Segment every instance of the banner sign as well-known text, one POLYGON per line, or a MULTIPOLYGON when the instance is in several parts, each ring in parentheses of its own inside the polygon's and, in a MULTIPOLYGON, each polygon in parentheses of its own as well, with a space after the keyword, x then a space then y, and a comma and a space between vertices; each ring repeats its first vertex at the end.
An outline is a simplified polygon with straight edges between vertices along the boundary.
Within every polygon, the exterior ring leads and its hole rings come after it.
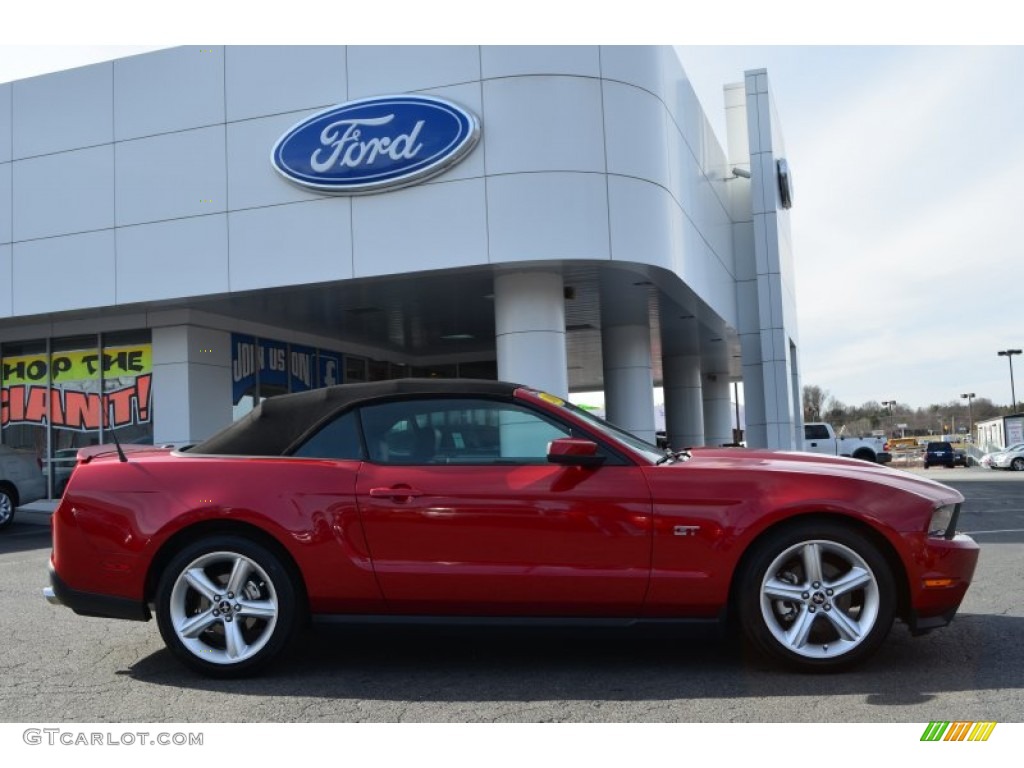
POLYGON ((266 386, 278 388, 298 392, 341 383, 341 355, 335 352, 328 351, 240 334, 232 334, 232 388, 233 404, 237 405, 245 395, 256 393, 257 375, 260 387, 266 386))
POLYGON ((341 355, 334 353, 321 350, 319 356, 319 385, 325 387, 341 384, 343 378, 341 364, 341 355))
POLYGON ((152 355, 151 344, 106 348, 101 356, 93 349, 53 353, 48 360, 45 354, 3 358, 0 368, 0 427, 21 424, 44 425, 84 432, 100 430, 101 422, 106 429, 147 423, 151 422, 152 374, 152 355), (101 372, 105 390, 100 392, 101 372))

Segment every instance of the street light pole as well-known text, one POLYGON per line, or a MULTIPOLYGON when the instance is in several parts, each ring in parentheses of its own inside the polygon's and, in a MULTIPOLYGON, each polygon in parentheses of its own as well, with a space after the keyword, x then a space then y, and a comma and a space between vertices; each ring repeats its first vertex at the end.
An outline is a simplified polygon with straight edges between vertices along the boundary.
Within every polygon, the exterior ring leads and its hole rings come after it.
POLYGON ((894 437, 893 420, 893 409, 896 404, 896 400, 890 400, 886 401, 882 401, 881 405, 888 408, 890 425, 889 434, 890 438, 894 437))
POLYGON ((1022 349, 1008 349, 1006 350, 1002 350, 997 353, 1000 356, 1006 356, 1009 362, 1011 390, 1011 413, 1016 412, 1016 405, 1012 359, 1013 355, 1018 355, 1022 353, 1022 349))
POLYGON ((972 401, 976 394, 972 392, 970 393, 965 393, 961 394, 961 399, 967 399, 968 401, 969 416, 971 441, 974 441, 972 405, 972 401))

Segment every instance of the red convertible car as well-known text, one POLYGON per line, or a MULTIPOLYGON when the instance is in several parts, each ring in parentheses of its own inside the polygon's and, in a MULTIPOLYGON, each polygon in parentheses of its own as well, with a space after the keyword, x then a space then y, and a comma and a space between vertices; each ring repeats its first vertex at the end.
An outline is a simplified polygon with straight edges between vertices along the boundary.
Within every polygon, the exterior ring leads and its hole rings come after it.
POLYGON ((955 533, 962 495, 940 484, 850 459, 744 449, 701 449, 666 453, 551 395, 504 382, 403 380, 342 386, 272 398, 223 431, 187 450, 99 447, 83 449, 54 519, 48 599, 84 615, 148 621, 154 613, 166 646, 184 663, 209 675, 236 676, 253 672, 279 656, 309 618, 337 621, 620 624, 701 622, 737 627, 757 650, 800 668, 833 670, 857 664, 877 649, 898 617, 916 634, 950 623, 968 587, 980 552, 972 538, 955 533))

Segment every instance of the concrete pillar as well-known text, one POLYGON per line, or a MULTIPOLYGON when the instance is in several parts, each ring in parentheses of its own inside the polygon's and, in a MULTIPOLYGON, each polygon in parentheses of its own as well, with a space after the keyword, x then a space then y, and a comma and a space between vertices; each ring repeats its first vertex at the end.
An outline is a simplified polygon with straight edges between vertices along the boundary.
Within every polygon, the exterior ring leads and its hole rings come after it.
POLYGON ((706 444, 702 391, 701 364, 700 356, 696 354, 662 354, 663 385, 665 400, 666 428, 670 446, 677 450, 706 444))
POLYGON ((152 328, 153 367, 153 400, 154 444, 191 444, 202 440, 232 422, 231 351, 229 333, 195 326, 178 325, 152 328))
POLYGON ((635 276, 607 269, 601 279, 602 355, 606 417, 608 421, 652 443, 656 440, 647 286, 635 276))
POLYGON ((732 388, 729 375, 725 373, 710 373, 703 376, 702 389, 705 444, 711 446, 719 446, 733 442, 733 433, 734 411, 732 404, 732 388))
POLYGON ((497 365, 499 379, 531 386, 561 397, 568 397, 568 374, 565 341, 565 312, 563 279, 559 273, 538 271, 534 272, 509 272, 496 275, 494 283, 497 365))

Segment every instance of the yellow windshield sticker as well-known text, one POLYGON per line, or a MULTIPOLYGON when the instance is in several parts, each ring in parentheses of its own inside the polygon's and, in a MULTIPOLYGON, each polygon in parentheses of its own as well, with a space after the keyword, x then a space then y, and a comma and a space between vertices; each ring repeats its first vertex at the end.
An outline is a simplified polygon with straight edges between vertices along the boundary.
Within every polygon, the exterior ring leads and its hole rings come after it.
POLYGON ((561 407, 565 407, 565 401, 559 397, 543 392, 539 392, 538 397, 543 400, 554 405, 561 407))

